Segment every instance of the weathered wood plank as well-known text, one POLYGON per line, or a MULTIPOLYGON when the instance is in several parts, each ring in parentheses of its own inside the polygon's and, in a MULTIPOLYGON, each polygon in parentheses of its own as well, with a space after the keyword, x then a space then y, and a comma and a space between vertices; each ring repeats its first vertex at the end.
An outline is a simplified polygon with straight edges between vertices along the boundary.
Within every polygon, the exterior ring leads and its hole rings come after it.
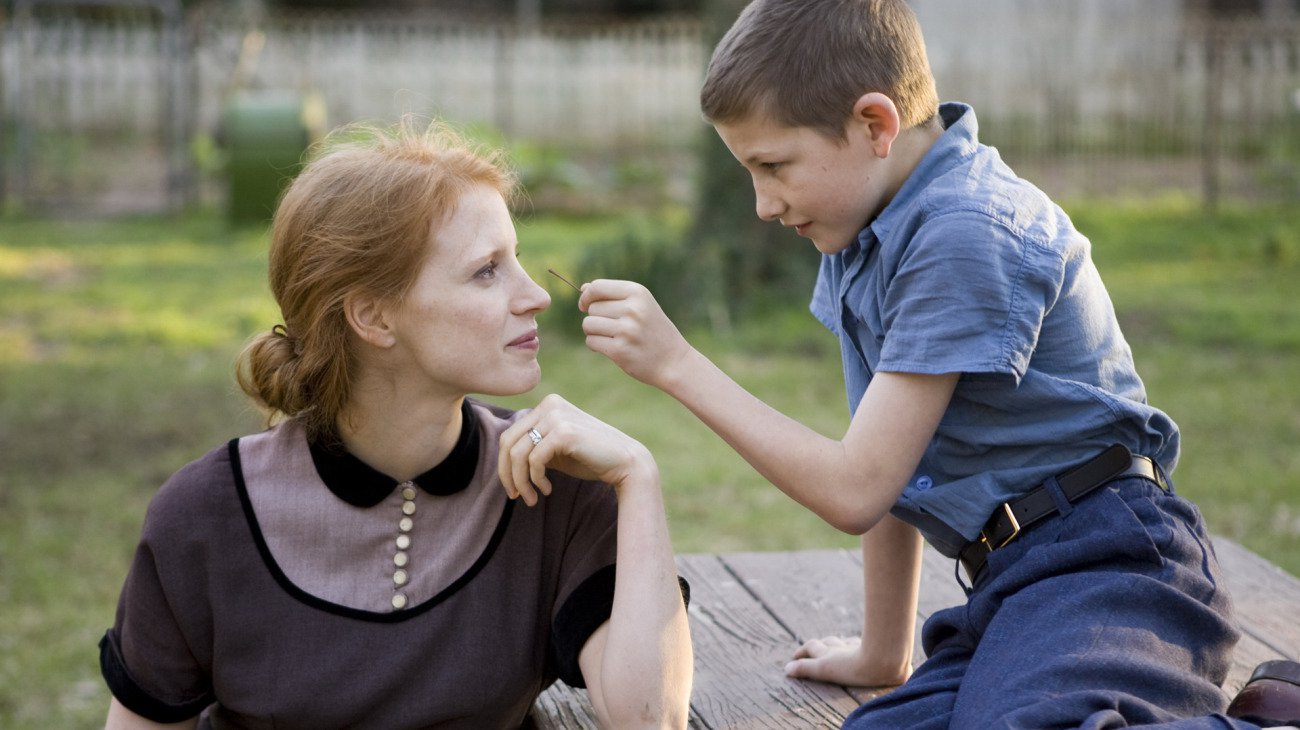
MULTIPOLYGON (((859 634, 862 629, 863 594, 861 554, 851 550, 813 550, 789 552, 679 555, 678 570, 692 583, 692 604, 689 613, 697 661, 690 723, 692 728, 797 728, 836 727, 846 714, 875 694, 871 691, 786 679, 781 668, 802 641, 822 636, 859 634)), ((1259 662, 1300 656, 1300 581, 1232 541, 1215 537, 1216 550, 1244 632, 1224 690, 1233 695, 1259 662)), ((926 546, 918 609, 918 626, 937 610, 962 603, 966 598, 953 576, 954 562, 926 546)), ((595 728, 586 693, 557 684, 540 697, 532 715, 540 728, 595 728)), ((924 659, 918 645, 915 661, 924 659)))
POLYGON ((1230 696, 1240 690, 1255 666, 1264 661, 1281 658, 1300 659, 1300 580, 1229 539, 1215 536, 1214 540, 1215 550, 1221 566, 1224 579, 1233 598, 1238 622, 1243 632, 1243 636, 1234 653, 1234 662, 1223 688, 1230 696))
POLYGON ((1238 618, 1246 632, 1272 648, 1280 656, 1295 660, 1300 658, 1300 580, 1227 538, 1215 537, 1214 544, 1230 592, 1234 598, 1238 618))
POLYGON ((840 687, 786 679, 780 671, 790 652, 795 637, 762 605, 718 556, 685 556, 678 561, 680 571, 692 584, 691 618, 696 660, 692 715, 699 718, 699 727, 798 728, 834 726, 858 703, 840 687))
MULTIPOLYGON (((855 636, 862 633, 864 592, 861 552, 846 550, 827 550, 778 553, 749 553, 724 556, 725 562, 732 566, 748 587, 787 627, 795 638, 790 653, 806 640, 830 635, 855 636)), ((927 546, 918 603, 918 628, 934 611, 962 603, 966 597, 952 577, 952 562, 927 546)), ((859 704, 879 695, 881 691, 864 688, 846 688, 859 704)), ((920 645, 918 630, 914 638, 914 663, 918 663, 925 657, 920 645)))
POLYGON ((558 681, 539 696, 531 712, 531 717, 536 727, 542 730, 597 730, 598 726, 586 691, 574 689, 558 681))
MULTIPOLYGON (((723 556, 723 560, 761 604, 771 612, 793 637, 785 652, 783 663, 791 658, 798 646, 811 639, 835 635, 842 636, 860 635, 863 627, 863 577, 860 553, 843 550, 810 550, 784 553, 743 553, 723 556)), ((854 701, 843 709, 846 713, 881 692, 863 688, 845 688, 854 701)))

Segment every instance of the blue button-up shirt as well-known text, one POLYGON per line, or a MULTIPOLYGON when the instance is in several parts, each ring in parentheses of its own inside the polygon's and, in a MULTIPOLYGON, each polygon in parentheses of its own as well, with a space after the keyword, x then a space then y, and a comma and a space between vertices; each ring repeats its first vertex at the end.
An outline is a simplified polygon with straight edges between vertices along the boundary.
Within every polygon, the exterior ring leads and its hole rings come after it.
POLYGON ((840 340, 850 410, 855 412, 874 372, 962 373, 951 403, 893 513, 918 526, 941 551, 953 555, 961 538, 972 540, 998 506, 1118 442, 1172 470, 1178 457, 1178 428, 1168 416, 1149 405, 1106 290, 1090 257, 1090 243, 1045 194, 1013 173, 994 149, 978 143, 975 111, 963 104, 943 104, 940 113, 946 129, 888 205, 845 252, 823 257, 810 309, 840 340))

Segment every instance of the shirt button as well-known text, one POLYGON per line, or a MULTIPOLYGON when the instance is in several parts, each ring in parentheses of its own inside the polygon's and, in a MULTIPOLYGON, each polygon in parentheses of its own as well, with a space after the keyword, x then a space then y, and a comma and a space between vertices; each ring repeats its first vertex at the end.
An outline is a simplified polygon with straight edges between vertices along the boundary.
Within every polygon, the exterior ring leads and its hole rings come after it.
POLYGON ((404 502, 401 509, 404 514, 409 516, 414 514, 416 511, 416 504, 412 501, 408 501, 410 500, 404 502))
POLYGON ((400 550, 408 550, 411 544, 411 539, 409 535, 403 534, 396 537, 396 547, 400 550))
POLYGON ((916 488, 921 491, 925 491, 931 488, 934 484, 930 476, 922 476, 917 479, 916 488))
POLYGON ((399 567, 403 567, 407 565, 408 559, 407 553, 398 551, 394 557, 394 564, 399 567))
POLYGON ((414 487, 408 484, 402 487, 402 495, 405 500, 414 500, 416 496, 416 492, 414 487))
POLYGON ((399 529, 403 532, 410 532, 413 527, 413 520, 409 517, 403 517, 399 522, 399 529))
POLYGON ((399 610, 403 608, 407 605, 407 600, 406 596, 400 593, 392 595, 391 604, 393 608, 399 610))
POLYGON ((407 583, 408 579, 408 575, 406 571, 398 568, 393 574, 392 578, 395 585, 403 585, 407 583))

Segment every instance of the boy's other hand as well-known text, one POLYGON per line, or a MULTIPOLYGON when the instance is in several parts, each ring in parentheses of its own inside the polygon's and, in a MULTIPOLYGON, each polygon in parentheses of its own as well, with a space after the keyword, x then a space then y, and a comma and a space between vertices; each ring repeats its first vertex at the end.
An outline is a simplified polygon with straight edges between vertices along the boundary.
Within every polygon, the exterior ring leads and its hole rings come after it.
POLYGON ((648 290, 640 284, 630 281, 601 279, 584 284, 578 305, 588 315, 582 322, 588 348, 609 358, 629 375, 642 382, 663 389, 670 379, 674 366, 685 360, 691 348, 648 290))
POLYGON ((862 643, 860 637, 843 637, 834 636, 809 640, 796 651, 794 659, 785 665, 785 672, 788 677, 814 680, 846 686, 879 688, 899 686, 912 674, 910 662, 883 661, 871 656, 870 647, 862 643))

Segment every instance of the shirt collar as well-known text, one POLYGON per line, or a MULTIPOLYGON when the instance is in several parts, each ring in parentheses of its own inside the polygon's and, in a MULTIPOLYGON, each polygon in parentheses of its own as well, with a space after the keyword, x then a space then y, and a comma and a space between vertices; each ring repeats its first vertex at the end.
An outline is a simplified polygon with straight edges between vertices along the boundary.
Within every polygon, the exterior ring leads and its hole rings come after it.
POLYGON ((939 118, 945 130, 922 158, 890 202, 872 222, 860 232, 858 240, 861 247, 866 248, 875 240, 884 240, 896 219, 901 216, 910 208, 915 198, 937 177, 978 151, 978 125, 973 107, 956 101, 939 105, 939 118))
MULTIPOLYGON (((400 484, 397 480, 376 470, 345 450, 312 443, 309 448, 317 473, 330 491, 348 504, 363 508, 375 506, 384 500, 400 484)), ((467 399, 462 404, 462 429, 457 442, 445 459, 435 467, 410 480, 427 493, 437 496, 448 496, 466 489, 473 479, 477 466, 480 442, 478 420, 467 399)))

